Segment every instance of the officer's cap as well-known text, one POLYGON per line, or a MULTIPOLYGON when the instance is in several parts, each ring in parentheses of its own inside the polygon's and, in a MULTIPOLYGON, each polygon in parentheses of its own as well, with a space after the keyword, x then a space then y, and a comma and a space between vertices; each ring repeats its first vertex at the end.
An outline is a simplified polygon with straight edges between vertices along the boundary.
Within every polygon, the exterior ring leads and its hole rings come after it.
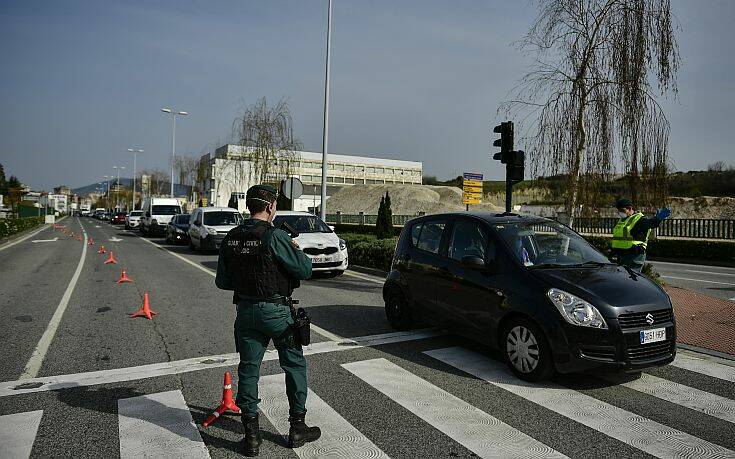
POLYGON ((260 185, 255 185, 249 188, 246 195, 246 199, 250 199, 254 197, 255 192, 259 191, 263 191, 273 195, 273 199, 276 199, 278 194, 277 190, 272 186, 264 184, 258 184, 260 185))
POLYGON ((630 207, 631 209, 633 206, 632 201, 629 199, 625 198, 621 198, 616 201, 615 205, 617 209, 622 209, 630 207))

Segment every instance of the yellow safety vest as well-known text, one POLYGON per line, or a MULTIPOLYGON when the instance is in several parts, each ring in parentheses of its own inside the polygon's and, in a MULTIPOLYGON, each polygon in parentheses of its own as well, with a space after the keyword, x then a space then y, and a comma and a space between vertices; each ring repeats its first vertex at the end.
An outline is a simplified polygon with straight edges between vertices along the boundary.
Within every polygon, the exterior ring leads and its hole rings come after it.
POLYGON ((637 222, 643 217, 642 213, 638 212, 624 219, 621 218, 617 223, 613 230, 613 237, 611 241, 611 245, 612 249, 627 250, 640 245, 643 249, 647 249, 647 241, 651 233, 650 228, 647 232, 643 241, 635 240, 631 234, 631 231, 637 222))

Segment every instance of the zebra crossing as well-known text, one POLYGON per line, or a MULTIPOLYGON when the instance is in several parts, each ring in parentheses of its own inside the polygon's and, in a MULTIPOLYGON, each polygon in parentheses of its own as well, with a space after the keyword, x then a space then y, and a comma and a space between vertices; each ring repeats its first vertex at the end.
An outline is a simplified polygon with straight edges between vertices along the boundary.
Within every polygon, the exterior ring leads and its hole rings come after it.
MULTIPOLYGON (((401 359, 383 357, 341 362, 342 377, 365 385, 372 393, 340 393, 340 397, 366 397, 377 400, 385 398, 403 412, 382 429, 401 429, 404 416, 413 416, 419 424, 444 436, 446 442, 459 445, 477 457, 518 457, 559 458, 576 456, 561 440, 540 439, 485 408, 481 409, 447 387, 443 388, 416 374, 401 359)), ((420 352, 441 366, 466 374, 479 384, 496 389, 528 407, 562 417, 572 425, 586 426, 597 435, 618 441, 644 454, 665 458, 698 457, 735 458, 734 439, 724 445, 697 437, 679 426, 665 424, 558 383, 528 383, 515 378, 502 363, 487 356, 462 347, 444 347, 420 352)), ((204 429, 195 423, 184 395, 180 389, 118 399, 117 404, 117 433, 120 458, 149 457, 205 458, 213 455, 205 440, 204 429)), ((323 438, 293 451, 298 458, 378 458, 401 457, 379 438, 364 432, 354 425, 354 415, 342 405, 333 408, 329 402, 332 396, 310 388, 308 395, 309 422, 322 428, 323 438)), ((731 398, 645 372, 639 379, 617 383, 622 387, 679 406, 685 418, 690 410, 725 425, 735 424, 735 401, 731 398)), ((0 416, 0 458, 39 456, 33 449, 34 441, 43 419, 43 409, 0 416)), ((274 429, 280 435, 288 435, 288 409, 283 373, 262 376, 260 383, 262 421, 261 429, 274 429)), ((674 363, 675 367, 716 379, 732 394, 735 381, 733 367, 683 354, 674 363)))

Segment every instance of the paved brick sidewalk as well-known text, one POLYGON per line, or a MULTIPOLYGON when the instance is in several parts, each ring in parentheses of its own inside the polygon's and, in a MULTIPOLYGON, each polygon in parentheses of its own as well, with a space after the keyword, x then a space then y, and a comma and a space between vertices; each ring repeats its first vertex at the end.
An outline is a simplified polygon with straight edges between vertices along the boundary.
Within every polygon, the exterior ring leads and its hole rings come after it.
POLYGON ((735 356, 735 302, 728 301, 680 288, 668 286, 664 288, 671 298, 673 305, 677 322, 677 341, 681 343, 726 353, 735 356))

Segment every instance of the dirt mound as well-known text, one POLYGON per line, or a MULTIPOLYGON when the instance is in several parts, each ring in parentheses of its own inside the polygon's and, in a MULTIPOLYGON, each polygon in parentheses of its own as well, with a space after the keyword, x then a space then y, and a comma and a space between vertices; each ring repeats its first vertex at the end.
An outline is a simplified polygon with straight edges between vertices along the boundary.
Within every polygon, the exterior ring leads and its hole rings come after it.
MULTIPOLYGON (((362 211, 365 215, 377 215, 381 197, 388 191, 391 198, 392 211, 394 215, 417 215, 420 211, 429 214, 464 210, 466 206, 462 205, 462 190, 456 187, 421 185, 356 185, 345 187, 330 197, 327 203, 328 213, 333 214, 338 211, 344 214, 357 214, 362 211)), ((503 212, 502 208, 491 204, 471 205, 471 209, 478 210, 503 212)))
POLYGON ((678 197, 673 197, 669 198, 669 205, 673 210, 675 214, 671 217, 678 218, 720 219, 735 219, 735 198, 729 197, 719 197, 704 196, 696 198, 678 197))

